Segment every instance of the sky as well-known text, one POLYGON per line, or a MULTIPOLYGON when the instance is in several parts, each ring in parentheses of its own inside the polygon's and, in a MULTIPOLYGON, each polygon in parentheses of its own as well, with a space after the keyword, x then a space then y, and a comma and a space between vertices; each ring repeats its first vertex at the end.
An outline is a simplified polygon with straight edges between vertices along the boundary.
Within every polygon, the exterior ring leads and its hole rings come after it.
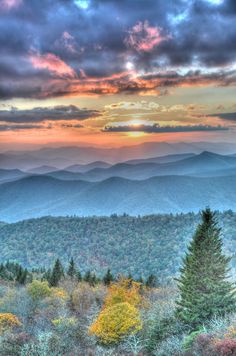
POLYGON ((236 0, 46 0, 0 0, 0 149, 19 149, 45 146, 76 145, 114 147, 154 141, 216 141, 235 142, 236 124, 236 0))

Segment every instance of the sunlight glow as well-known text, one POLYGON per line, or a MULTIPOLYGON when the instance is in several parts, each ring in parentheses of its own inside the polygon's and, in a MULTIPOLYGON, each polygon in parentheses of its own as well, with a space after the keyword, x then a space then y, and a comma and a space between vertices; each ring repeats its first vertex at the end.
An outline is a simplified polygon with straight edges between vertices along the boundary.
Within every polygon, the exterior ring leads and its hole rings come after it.
POLYGON ((80 8, 82 9, 86 9, 85 10, 89 7, 89 1, 87 0, 75 0, 75 5, 80 8))
POLYGON ((132 132, 128 132, 127 135, 127 136, 133 138, 137 138, 142 137, 146 135, 144 132, 136 131, 132 132))

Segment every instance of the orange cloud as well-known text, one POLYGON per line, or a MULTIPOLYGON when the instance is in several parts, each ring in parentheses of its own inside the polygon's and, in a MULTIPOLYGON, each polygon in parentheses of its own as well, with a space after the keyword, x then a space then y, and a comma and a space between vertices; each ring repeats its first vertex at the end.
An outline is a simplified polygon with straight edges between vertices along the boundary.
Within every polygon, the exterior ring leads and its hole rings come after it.
POLYGON ((76 72, 68 65, 57 56, 51 53, 41 54, 37 52, 32 52, 34 53, 31 53, 29 58, 34 68, 39 69, 45 69, 54 74, 60 77, 76 78, 76 72))

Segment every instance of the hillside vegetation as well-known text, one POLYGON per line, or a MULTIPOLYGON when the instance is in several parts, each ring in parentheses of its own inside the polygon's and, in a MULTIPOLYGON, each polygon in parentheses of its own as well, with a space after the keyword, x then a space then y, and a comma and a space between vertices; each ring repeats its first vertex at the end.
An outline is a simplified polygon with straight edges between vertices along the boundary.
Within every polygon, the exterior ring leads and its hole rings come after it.
MULTIPOLYGON (((90 269, 99 274, 104 273, 108 267, 115 273, 131 273, 138 278, 141 275, 146 276, 153 273, 161 280, 173 277, 177 272, 194 228, 199 221, 199 214, 188 213, 176 215, 154 215, 142 217, 118 216, 114 215, 110 217, 88 217, 84 218, 72 217, 46 217, 28 220, 12 224, 0 225, 0 261, 13 260, 22 264, 26 267, 49 267, 58 256, 66 264, 72 256, 83 273, 90 269)), ((236 247, 236 213, 229 211, 218 215, 218 219, 223 227, 223 235, 224 247, 227 254, 233 256, 232 267, 236 266, 236 258, 234 258, 236 247)))

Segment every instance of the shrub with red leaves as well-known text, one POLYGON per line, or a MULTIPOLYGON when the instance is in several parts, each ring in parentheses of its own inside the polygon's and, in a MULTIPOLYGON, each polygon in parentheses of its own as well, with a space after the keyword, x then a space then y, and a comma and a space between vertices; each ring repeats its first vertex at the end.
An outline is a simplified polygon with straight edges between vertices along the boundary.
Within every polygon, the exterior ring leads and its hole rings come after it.
POLYGON ((190 353, 188 354, 191 355, 196 354, 200 356, 212 356, 213 354, 213 336, 209 334, 201 334, 197 336, 194 342, 193 347, 190 353))
POLYGON ((236 339, 233 339, 227 338, 225 339, 216 341, 215 344, 215 355, 220 356, 236 356, 236 339))

